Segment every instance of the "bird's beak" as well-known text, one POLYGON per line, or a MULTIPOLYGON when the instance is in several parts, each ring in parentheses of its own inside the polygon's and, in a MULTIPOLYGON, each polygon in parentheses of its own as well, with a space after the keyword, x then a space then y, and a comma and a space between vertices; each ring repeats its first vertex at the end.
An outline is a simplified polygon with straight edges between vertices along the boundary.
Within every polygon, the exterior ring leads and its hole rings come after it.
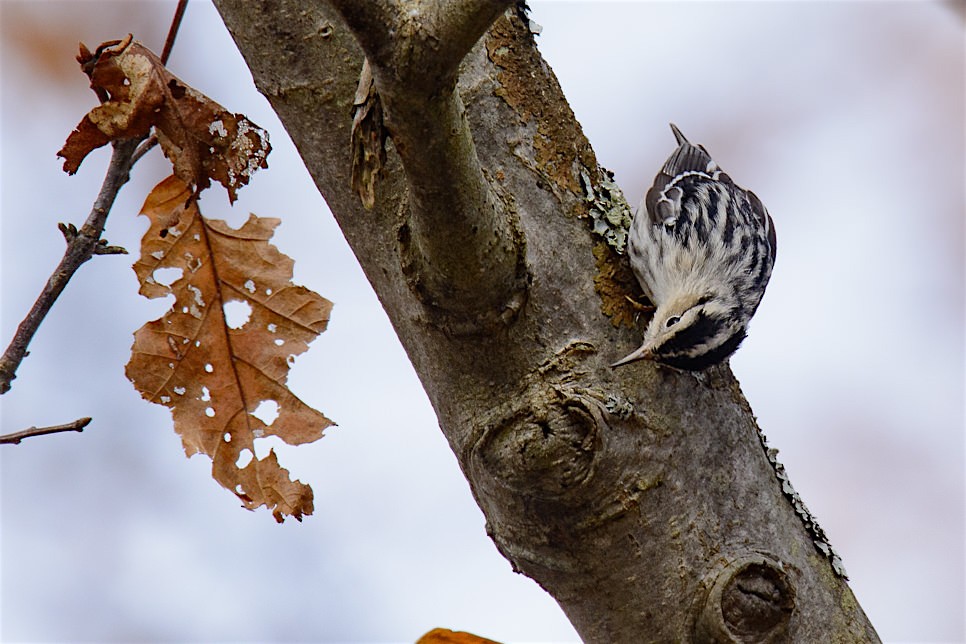
POLYGON ((653 353, 650 346, 648 344, 644 344, 633 352, 620 360, 610 365, 613 368, 631 363, 640 360, 653 358, 653 353))

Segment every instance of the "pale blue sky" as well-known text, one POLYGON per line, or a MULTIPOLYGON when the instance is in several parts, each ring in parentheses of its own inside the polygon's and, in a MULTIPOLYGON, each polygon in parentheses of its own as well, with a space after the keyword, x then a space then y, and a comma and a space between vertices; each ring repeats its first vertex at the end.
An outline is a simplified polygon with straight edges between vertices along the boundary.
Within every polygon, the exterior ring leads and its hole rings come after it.
MULTIPOLYGON (((762 197, 777 224, 779 252, 774 276, 745 343, 731 362, 742 387, 792 480, 842 556, 858 599, 885 641, 960 641, 964 639, 963 245, 964 109, 963 17, 948 4, 922 2, 533 3, 533 18, 545 28, 538 41, 604 165, 612 169, 629 199, 636 203, 673 146, 668 121, 708 148, 723 168, 762 197)), ((382 310, 287 138, 208 2, 191 2, 170 67, 182 79, 271 131, 274 152, 229 216, 224 192, 208 191, 205 214, 241 222, 249 211, 283 219, 273 243, 296 260, 296 280, 335 301, 330 328, 297 363, 290 381, 296 393, 340 424, 314 445, 279 449, 281 462, 316 491, 316 515, 278 527, 267 512, 248 513, 210 478, 207 460, 185 458, 165 410, 142 402, 123 374, 133 331, 166 307, 139 297, 130 257, 99 257, 83 267, 40 331, 2 408, 2 432, 93 416, 88 432, 40 438, 0 450, 0 617, 4 641, 148 640, 412 641, 435 625, 467 630, 502 641, 568 641, 576 637, 554 601, 498 555, 418 381, 382 310)), ((175 3, 3 2, 0 202, 3 345, 63 252, 57 221, 83 222, 103 174, 108 153, 93 153, 73 179, 63 174, 54 153, 95 99, 73 61, 77 40, 91 46, 130 32, 158 50, 175 3), (49 59, 25 60, 16 44, 36 30, 53 35, 49 59)), ((139 164, 108 222, 107 239, 134 250, 147 222, 135 216, 150 187, 167 175, 157 153, 139 164)))

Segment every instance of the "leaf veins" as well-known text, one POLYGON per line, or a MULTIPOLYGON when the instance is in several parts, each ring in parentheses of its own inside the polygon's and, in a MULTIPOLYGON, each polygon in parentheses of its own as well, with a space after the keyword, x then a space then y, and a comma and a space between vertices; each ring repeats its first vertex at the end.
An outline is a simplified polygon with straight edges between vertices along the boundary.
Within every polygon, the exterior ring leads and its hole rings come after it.
POLYGON ((291 283, 293 261, 268 242, 280 220, 253 216, 237 231, 222 221, 205 219, 198 210, 192 189, 181 179, 172 175, 153 188, 141 210, 151 221, 143 240, 141 257, 134 266, 144 296, 151 298, 175 295, 174 306, 162 317, 137 330, 126 374, 145 399, 169 407, 188 456, 201 452, 213 458, 213 478, 237 495, 249 510, 265 504, 280 523, 287 514, 298 519, 313 512, 313 493, 309 486, 290 479, 288 471, 280 467, 273 449, 262 459, 255 458, 255 440, 272 434, 293 445, 316 441, 333 422, 295 396, 285 385, 290 364, 327 325, 332 304, 314 292, 291 283), (276 402, 278 416, 267 424, 253 414, 264 400, 276 402), (234 303, 247 313, 247 320, 229 320, 224 309, 234 303))
POLYGON ((252 173, 260 167, 267 167, 266 158, 271 149, 267 133, 242 115, 232 113, 171 74, 155 54, 128 35, 124 40, 104 42, 93 55, 82 43, 77 59, 103 103, 89 111, 68 138, 57 155, 65 159, 64 170, 73 175, 86 156, 95 149, 117 139, 146 136, 153 127, 165 156, 173 163, 175 175, 199 192, 208 187, 212 178, 227 188, 230 201, 235 202, 238 189, 248 183, 252 173))

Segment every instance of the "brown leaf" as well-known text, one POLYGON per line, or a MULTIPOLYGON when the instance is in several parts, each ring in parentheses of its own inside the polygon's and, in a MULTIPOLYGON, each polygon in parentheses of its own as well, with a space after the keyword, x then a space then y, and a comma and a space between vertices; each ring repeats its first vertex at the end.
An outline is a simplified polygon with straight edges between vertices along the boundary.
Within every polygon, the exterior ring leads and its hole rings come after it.
POLYGON ((354 99, 354 112, 351 133, 352 162, 351 175, 351 187, 357 193, 366 209, 371 211, 375 202, 375 181, 386 160, 385 145, 387 134, 383 121, 383 112, 380 98, 375 86, 368 59, 365 59, 359 82, 354 99))
POLYGON ((471 634, 471 633, 440 628, 436 628, 427 633, 417 640, 416 644, 499 644, 498 642, 471 634))
POLYGON ((263 459, 254 458, 256 439, 272 434, 293 445, 316 441, 333 422, 301 401, 285 385, 290 364, 327 325, 332 305, 329 301, 303 287, 291 284, 293 261, 268 242, 280 220, 253 216, 237 231, 221 221, 204 219, 199 212, 191 188, 173 175, 154 188, 141 210, 151 221, 143 239, 141 256, 134 266, 144 296, 151 298, 175 295, 174 307, 162 317, 137 330, 126 374, 145 399, 169 407, 188 456, 201 452, 213 458, 213 478, 236 494, 249 510, 265 504, 281 522, 286 514, 298 519, 314 510, 311 487, 290 479, 288 472, 280 467, 273 450, 263 459), (253 414, 263 401, 273 401, 278 405, 276 419, 267 425, 253 414), (242 325, 236 316, 225 316, 225 303, 249 309, 249 317, 242 325))
POLYGON ((227 188, 232 203, 236 198, 238 189, 248 183, 252 173, 260 167, 267 167, 266 158, 271 149, 266 132, 240 114, 234 114, 181 81, 167 70, 156 55, 129 36, 125 40, 103 43, 93 55, 82 43, 78 60, 91 80, 91 86, 104 102, 90 111, 70 135, 57 156, 65 158, 64 171, 74 174, 83 160, 91 151, 113 140, 147 135, 153 126, 165 156, 172 162, 175 174, 198 192, 208 187, 212 178, 227 188))

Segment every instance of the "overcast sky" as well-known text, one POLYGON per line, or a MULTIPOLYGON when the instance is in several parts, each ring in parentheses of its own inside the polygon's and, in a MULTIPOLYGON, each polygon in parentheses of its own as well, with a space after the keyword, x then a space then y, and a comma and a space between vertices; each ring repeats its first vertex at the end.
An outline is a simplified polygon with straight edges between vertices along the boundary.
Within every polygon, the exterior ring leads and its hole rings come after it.
MULTIPOLYGON (((797 488, 844 560, 854 593, 885 641, 964 641, 964 157, 964 24, 953 4, 924 2, 533 3, 533 18, 544 27, 538 45, 554 69, 602 164, 613 170, 628 199, 636 204, 673 146, 668 121, 708 148, 725 171, 759 195, 775 219, 780 251, 769 291, 732 366, 761 424, 797 488)), ((90 430, 0 447, 0 635, 4 641, 411 641, 435 626, 467 630, 501 641, 572 641, 577 637, 552 599, 498 555, 412 368, 333 219, 210 4, 191 2, 169 68, 183 80, 271 131, 270 170, 259 172, 230 213, 223 191, 210 190, 202 206, 207 215, 241 223, 249 211, 283 219, 273 243, 296 260, 295 279, 336 303, 330 327, 297 362, 289 382, 297 394, 338 423, 315 445, 277 448, 283 464, 315 489, 315 516, 277 526, 267 511, 247 512, 210 478, 210 461, 185 458, 166 409, 144 403, 124 376, 133 332, 168 306, 139 297, 130 256, 100 256, 82 268, 41 329, 10 393, 2 398, 2 433, 93 416, 90 430)), ((56 222, 83 223, 103 176, 108 151, 92 153, 74 178, 62 174, 55 152, 95 99, 73 59, 78 40, 93 46, 129 33, 159 51, 175 2, 9 2, 1 2, 0 341, 4 346, 63 253, 56 222)), ((149 189, 167 174, 158 152, 140 162, 108 220, 107 239, 135 251, 148 221, 135 216, 149 189)))

